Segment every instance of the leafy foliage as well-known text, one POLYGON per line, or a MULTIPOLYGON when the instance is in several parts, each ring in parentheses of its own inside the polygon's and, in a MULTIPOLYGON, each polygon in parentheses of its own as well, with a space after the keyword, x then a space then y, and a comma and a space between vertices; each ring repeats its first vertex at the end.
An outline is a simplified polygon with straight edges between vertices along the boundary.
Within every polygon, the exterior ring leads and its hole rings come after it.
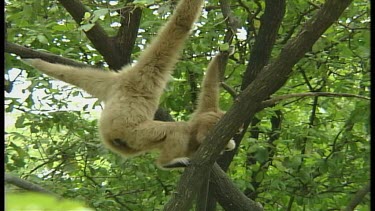
POLYGON ((33 193, 29 193, 17 194, 14 193, 6 195, 5 209, 10 211, 13 210, 64 210, 89 211, 93 209, 86 208, 81 204, 74 201, 66 200, 62 201, 53 197, 45 195, 33 193))
MULTIPOLYGON (((39 184, 65 198, 79 200, 97 210, 161 210, 171 194, 180 175, 179 171, 166 172, 158 169, 150 161, 156 155, 150 154, 130 159, 123 159, 103 148, 97 133, 97 118, 102 105, 80 90, 53 80, 23 65, 15 54, 7 54, 5 70, 6 87, 5 104, 6 120, 10 123, 6 129, 6 140, 5 167, 7 171, 16 173, 25 179, 39 184)), ((265 210, 338 210, 346 206, 356 191, 370 181, 370 112, 369 101, 355 98, 343 98, 312 97, 287 100, 261 111, 247 132, 229 169, 229 176, 247 196, 263 204, 265 210)), ((294 67, 294 71, 285 85, 275 95, 305 92, 319 92, 346 93, 370 96, 370 66, 369 62, 370 34, 369 1, 355 0, 351 7, 347 9, 338 22, 328 29, 307 55, 294 67)), ((7 41, 49 52, 92 65, 106 67, 102 57, 87 39, 81 30, 89 30, 93 22, 98 22, 110 35, 116 35, 120 16, 118 12, 124 1, 81 1, 92 9, 79 27, 57 1, 13 0, 6 3, 7 41)), ((203 14, 192 34, 161 103, 162 107, 167 108, 176 120, 186 120, 194 109, 197 94, 204 70, 209 60, 220 47, 226 47, 223 41, 226 27, 224 18, 219 9, 212 9, 203 14)), ((238 34, 233 41, 237 51, 227 64, 225 82, 238 92, 256 34, 260 24, 259 19, 264 12, 255 13, 260 5, 264 8, 263 1, 245 1, 232 7, 234 15, 242 22, 244 34, 238 34), (249 8, 257 17, 250 20, 249 8)), ((287 1, 287 10, 272 55, 277 55, 283 46, 317 10, 316 6, 323 2, 319 0, 307 1, 287 1)), ((133 60, 154 35, 170 13, 171 6, 167 3, 140 0, 135 2, 144 8, 136 46, 133 51, 133 60)), ((224 90, 221 94, 221 107, 228 110, 232 103, 232 96, 224 90)), ((367 195, 357 209, 369 210, 370 199, 367 195)), ((12 201, 17 196, 10 195, 8 205, 18 209, 12 201)), ((218 1, 210 1, 207 5, 217 5, 218 1)), ((15 192, 8 187, 8 191, 15 192)))

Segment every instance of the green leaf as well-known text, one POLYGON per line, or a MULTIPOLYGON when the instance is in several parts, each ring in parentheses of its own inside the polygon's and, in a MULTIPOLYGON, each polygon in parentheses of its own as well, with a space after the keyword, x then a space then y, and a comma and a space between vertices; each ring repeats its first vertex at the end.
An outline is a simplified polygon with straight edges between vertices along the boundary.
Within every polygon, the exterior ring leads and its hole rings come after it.
POLYGON ((225 43, 223 44, 219 44, 219 47, 220 51, 228 51, 230 46, 229 43, 225 43))
POLYGON ((94 27, 95 24, 91 23, 86 24, 82 25, 77 29, 82 30, 87 32, 88 31, 93 27, 94 27))
POLYGON ((93 12, 93 16, 94 16, 92 20, 92 22, 96 22, 101 16, 104 16, 108 14, 109 12, 109 10, 107 9, 98 9, 100 10, 96 10, 93 12))
POLYGON ((35 124, 31 124, 33 125, 30 125, 30 133, 38 133, 39 131, 39 129, 37 129, 35 124))
POLYGON ((37 35, 37 37, 38 41, 44 44, 48 45, 49 43, 47 38, 43 35, 37 35))
POLYGON ((17 119, 15 123, 15 127, 17 128, 21 128, 25 127, 24 123, 25 119, 25 117, 26 116, 22 115, 18 117, 17 118, 17 119))
POLYGON ((91 13, 87 12, 85 12, 84 15, 83 20, 89 20, 91 16, 91 13))
POLYGON ((262 147, 259 147, 255 153, 254 157, 255 157, 258 162, 262 163, 268 160, 269 156, 269 154, 268 150, 262 147))
POLYGON ((255 181, 259 183, 262 182, 262 181, 264 178, 265 173, 262 171, 258 173, 257 174, 255 178, 255 181))

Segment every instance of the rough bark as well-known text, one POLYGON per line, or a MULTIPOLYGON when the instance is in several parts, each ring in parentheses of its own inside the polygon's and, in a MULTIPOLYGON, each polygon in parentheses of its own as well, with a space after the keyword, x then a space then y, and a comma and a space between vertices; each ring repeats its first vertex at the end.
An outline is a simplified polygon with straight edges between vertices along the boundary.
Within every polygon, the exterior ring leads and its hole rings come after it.
POLYGON ((244 89, 252 82, 262 69, 268 62, 276 39, 278 34, 279 29, 284 16, 286 7, 285 0, 266 0, 265 2, 266 4, 264 12, 260 19, 261 23, 257 37, 251 52, 250 53, 249 62, 243 78, 242 85, 242 90, 244 89))
POLYGON ((248 211, 250 210, 255 211, 260 211, 264 209, 260 204, 255 202, 242 193, 226 175, 224 171, 215 163, 211 171, 211 177, 210 186, 215 194, 215 196, 219 203, 225 210, 248 211))
POLYGON ((138 31, 140 24, 142 13, 142 9, 139 7, 132 6, 128 6, 123 9, 122 8, 120 12, 121 18, 121 27, 120 27, 116 37, 116 47, 119 49, 120 55, 122 59, 123 65, 126 64, 130 64, 131 62, 131 58, 132 52, 138 33, 138 31))

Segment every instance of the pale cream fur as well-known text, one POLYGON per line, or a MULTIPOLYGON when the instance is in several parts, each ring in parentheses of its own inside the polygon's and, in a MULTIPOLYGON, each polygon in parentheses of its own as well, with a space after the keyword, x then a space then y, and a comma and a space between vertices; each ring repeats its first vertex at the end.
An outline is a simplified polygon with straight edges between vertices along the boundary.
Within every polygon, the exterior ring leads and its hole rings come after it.
MULTIPOLYGON (((220 60, 223 55, 222 52, 214 57, 208 66, 206 73, 204 77, 200 93, 199 95, 197 107, 190 120, 188 121, 192 131, 191 134, 192 135, 190 143, 191 148, 196 148, 200 146, 208 133, 213 127, 220 119, 225 113, 219 107, 219 98, 220 76, 220 71, 219 67, 220 63, 220 60)), ((227 145, 225 150, 229 151, 235 149, 235 142, 232 140, 230 140, 227 145)))
POLYGON ((58 64, 49 63, 39 59, 28 59, 27 62, 41 71, 50 76, 81 88, 104 102, 104 106, 99 123, 99 130, 104 144, 111 150, 123 156, 131 156, 156 149, 160 151, 160 155, 157 161, 158 166, 165 168, 181 167, 187 165, 189 156, 193 153, 192 143, 199 145, 210 128, 216 123, 223 113, 218 108, 218 77, 209 75, 215 75, 217 71, 208 71, 217 69, 216 58, 211 62, 203 85, 197 111, 190 122, 164 122, 152 120, 158 107, 160 97, 164 89, 184 43, 188 36, 195 20, 200 13, 203 0, 181 0, 173 14, 167 23, 159 32, 157 36, 139 57, 137 63, 132 66, 126 66, 118 73, 89 68, 80 68, 58 64))

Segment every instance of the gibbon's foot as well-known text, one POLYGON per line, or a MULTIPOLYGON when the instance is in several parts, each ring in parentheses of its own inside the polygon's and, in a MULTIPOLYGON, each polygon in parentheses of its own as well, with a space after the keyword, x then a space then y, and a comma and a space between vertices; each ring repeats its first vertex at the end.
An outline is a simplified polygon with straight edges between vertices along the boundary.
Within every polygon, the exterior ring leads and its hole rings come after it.
POLYGON ((234 149, 236 145, 235 141, 232 139, 231 139, 228 143, 225 148, 225 151, 230 151, 234 150, 234 149))
POLYGON ((179 168, 186 167, 190 165, 190 159, 187 157, 181 157, 183 158, 178 158, 174 159, 170 162, 169 163, 162 166, 164 168, 179 168))
POLYGON ((231 139, 226 146, 224 150, 221 151, 220 155, 222 155, 225 153, 223 152, 230 151, 234 150, 236 145, 234 140, 232 139, 231 139))

